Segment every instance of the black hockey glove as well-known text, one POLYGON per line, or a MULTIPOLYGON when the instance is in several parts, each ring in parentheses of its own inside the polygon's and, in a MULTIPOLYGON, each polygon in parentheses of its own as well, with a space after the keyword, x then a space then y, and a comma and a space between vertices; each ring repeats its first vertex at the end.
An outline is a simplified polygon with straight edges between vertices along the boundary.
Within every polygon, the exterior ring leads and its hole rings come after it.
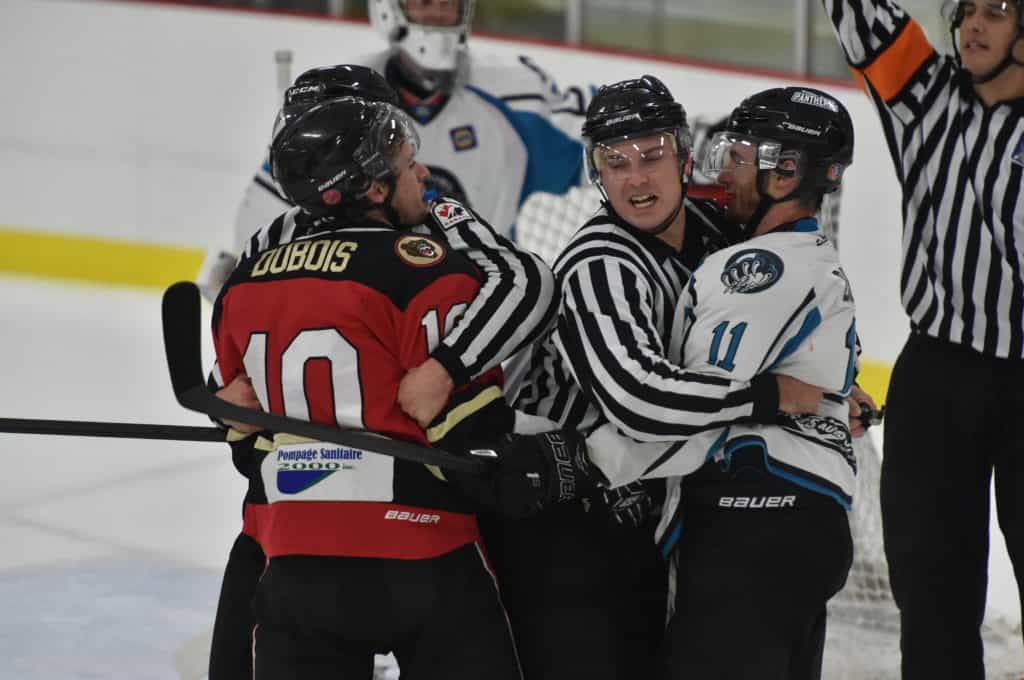
POLYGON ((584 437, 574 431, 555 431, 533 435, 504 434, 497 442, 471 450, 472 455, 496 458, 493 470, 482 476, 458 475, 455 480, 465 493, 484 505, 509 517, 526 517, 534 515, 552 504, 594 494, 607 482, 603 474, 589 461, 584 437))
POLYGON ((603 491, 603 501, 608 523, 614 527, 637 528, 645 524, 654 511, 655 502, 644 483, 637 481, 625 485, 603 491))

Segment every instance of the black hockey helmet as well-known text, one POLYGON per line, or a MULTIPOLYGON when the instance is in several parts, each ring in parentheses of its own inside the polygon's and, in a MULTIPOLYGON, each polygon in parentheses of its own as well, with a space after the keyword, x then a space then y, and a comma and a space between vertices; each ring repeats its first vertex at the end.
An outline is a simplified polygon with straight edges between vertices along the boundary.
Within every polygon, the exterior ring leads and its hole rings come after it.
POLYGON ((977 5, 984 4, 983 11, 996 17, 1006 15, 1011 7, 1016 7, 1017 15, 1017 34, 1000 63, 989 72, 980 76, 972 76, 973 83, 979 84, 991 81, 1012 65, 1024 66, 1024 63, 1018 62, 1013 55, 1016 42, 1024 38, 1024 0, 944 0, 940 11, 942 15, 948 22, 953 49, 958 63, 960 63, 959 43, 957 35, 968 12, 973 7, 977 12, 977 5))
POLYGON ((588 174, 592 182, 599 184, 598 164, 593 154, 599 145, 662 131, 674 133, 677 146, 676 150, 684 164, 688 160, 691 144, 685 109, 676 101, 662 81, 652 75, 645 75, 639 78, 602 86, 594 96, 587 110, 582 132, 586 145, 588 174))
POLYGON ((702 161, 702 172, 716 178, 724 166, 733 145, 737 143, 750 144, 755 150, 755 162, 759 171, 771 170, 784 175, 795 172, 781 168, 782 163, 788 160, 795 161, 798 172, 804 175, 798 193, 830 193, 838 189, 844 171, 853 162, 854 130, 852 120, 847 110, 837 99, 822 91, 803 87, 786 87, 766 90, 749 97, 733 110, 724 130, 714 134, 702 161))
POLYGON ((303 72, 285 92, 281 108, 276 117, 271 139, 275 138, 284 127, 310 108, 327 100, 348 96, 361 98, 369 101, 384 102, 395 106, 399 106, 398 95, 382 75, 370 68, 362 65, 343 64, 339 65, 313 68, 303 72))
POLYGON ((374 181, 380 181, 391 187, 388 203, 382 206, 394 221, 390 203, 398 170, 394 164, 404 143, 409 142, 418 150, 419 139, 413 123, 404 112, 390 104, 345 97, 326 101, 311 108, 289 124, 272 143, 270 157, 273 175, 287 198, 315 216, 331 215, 349 217, 364 213, 371 206, 364 198, 374 181))

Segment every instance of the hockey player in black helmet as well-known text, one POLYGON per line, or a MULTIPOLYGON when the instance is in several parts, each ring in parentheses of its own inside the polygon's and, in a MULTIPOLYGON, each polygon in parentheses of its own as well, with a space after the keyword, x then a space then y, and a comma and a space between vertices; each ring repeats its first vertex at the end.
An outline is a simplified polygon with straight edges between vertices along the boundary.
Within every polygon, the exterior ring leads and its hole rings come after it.
MULTIPOLYGON (((416 402, 406 410, 425 425, 432 421, 454 392, 531 341, 547 327, 556 308, 554 276, 540 259, 517 249, 468 208, 445 197, 426 203, 423 188, 423 166, 407 158, 418 146, 418 134, 404 113, 389 103, 392 97, 378 77, 362 68, 341 66, 307 72, 290 92, 269 158, 282 191, 301 208, 284 213, 252 235, 242 261, 340 220, 365 221, 369 216, 435 239, 475 261, 487 283, 461 316, 450 320, 436 346, 422 365, 410 368, 397 390, 398 405, 416 402), (333 97, 357 93, 360 97, 333 97), (291 124, 303 120, 299 129, 291 124)), ((251 677, 250 635, 252 624, 249 602, 266 558, 252 538, 247 521, 229 556, 216 619, 210 669, 210 680, 251 677)), ((252 386, 243 374, 222 388, 218 395, 245 407, 259 405, 252 386)), ((247 456, 236 447, 236 466, 247 475, 247 456)))
POLYGON ((764 231, 763 222, 770 221, 783 205, 789 206, 794 199, 799 206, 817 211, 824 195, 838 189, 844 171, 852 163, 854 131, 852 121, 845 107, 829 94, 809 88, 790 87, 766 90, 746 99, 733 111, 723 131, 714 134, 703 157, 701 170, 707 177, 717 177, 727 191, 727 215, 740 226, 745 238, 764 231))
POLYGON ((393 227, 410 227, 424 222, 429 214, 422 192, 399 191, 399 180, 423 183, 428 173, 424 167, 413 160, 419 148, 419 137, 412 122, 404 112, 390 104, 349 97, 314 106, 300 116, 303 126, 287 126, 276 136, 269 153, 273 175, 288 198, 315 218, 362 219, 370 211, 380 211, 393 227))
POLYGON ((815 680, 821 677, 827 600, 841 589, 852 561, 852 545, 846 513, 851 506, 856 473, 846 400, 856 374, 856 335, 853 296, 835 250, 814 218, 822 196, 837 189, 852 159, 853 127, 844 106, 830 94, 800 87, 766 90, 744 100, 709 144, 702 171, 723 184, 728 195, 727 213, 737 224, 741 242, 708 254, 694 271, 676 307, 668 358, 705 379, 756 383, 775 376, 780 388, 779 413, 732 422, 722 429, 662 438, 662 446, 635 445, 627 460, 601 430, 591 437, 591 459, 614 484, 655 477, 669 479, 668 498, 657 533, 658 544, 674 565, 672 614, 654 677, 663 680, 698 678, 765 678, 815 680), (797 408, 784 406, 787 375, 821 386, 815 398, 797 408), (814 545, 810 554, 800 547, 814 545))
MULTIPOLYGON (((248 373, 263 409, 457 451, 511 430, 518 418, 502 398, 500 366, 466 367, 471 377, 453 393, 433 427, 423 427, 399 408, 396 397, 407 371, 423 364, 443 338, 442 329, 474 304, 485 277, 475 262, 436 236, 402 228, 433 218, 423 196, 426 169, 416 159, 418 136, 403 112, 390 104, 345 97, 314 106, 283 129, 272 146, 271 159, 282 188, 296 205, 266 230, 290 235, 240 263, 217 300, 212 316, 219 378, 231 382, 248 373)), ((522 675, 496 583, 481 546, 474 499, 515 514, 534 511, 536 490, 582 483, 535 456, 503 477, 505 453, 495 455, 493 474, 469 478, 365 451, 346 452, 345 475, 332 476, 338 448, 264 434, 263 445, 245 449, 251 457, 245 525, 267 557, 253 600, 256 626, 251 628, 252 678, 264 679, 370 678, 375 653, 393 651, 408 677, 521 680, 522 675)), ((448 201, 434 218, 472 219, 448 201)))
MULTIPOLYGON (((739 418, 773 419, 779 406, 798 412, 818 402, 820 390, 794 382, 795 389, 808 388, 787 403, 771 375, 760 379, 755 386, 716 380, 713 386, 670 362, 666 356, 675 304, 691 272, 708 253, 727 244, 718 226, 725 220, 712 203, 685 198, 691 159, 685 112, 661 81, 649 75, 601 87, 589 108, 584 130, 590 176, 605 195, 604 208, 578 230, 556 261, 555 272, 561 284, 561 304, 555 329, 532 349, 527 375, 516 408, 586 433, 606 423, 637 440, 658 440, 669 434, 683 436, 739 418)), ((665 564, 653 543, 654 513, 664 482, 635 482, 556 507, 534 520, 484 525, 484 537, 494 559, 527 678, 546 680, 574 677, 602 680, 653 677, 653 658, 662 638, 667 596, 665 564)), ((629 457, 631 442, 626 441, 616 452, 629 457)))
POLYGON ((302 73, 285 92, 281 108, 276 116, 271 137, 271 145, 281 130, 300 115, 314 106, 328 100, 349 96, 361 98, 368 101, 382 102, 398 106, 398 95, 384 77, 369 67, 352 64, 341 64, 310 69, 302 73))

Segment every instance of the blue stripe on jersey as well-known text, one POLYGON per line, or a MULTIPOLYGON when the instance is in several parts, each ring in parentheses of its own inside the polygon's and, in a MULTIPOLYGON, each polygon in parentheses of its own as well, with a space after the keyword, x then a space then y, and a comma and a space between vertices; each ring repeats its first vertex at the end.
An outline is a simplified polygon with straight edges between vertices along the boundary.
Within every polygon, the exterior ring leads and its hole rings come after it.
POLYGON ((265 159, 260 169, 269 176, 271 176, 271 169, 269 163, 269 159, 265 159))
POLYGON ((661 553, 663 558, 668 559, 681 536, 684 522, 683 518, 680 518, 673 528, 669 532, 667 536, 663 540, 661 544, 661 553))
POLYGON ((791 338, 786 342, 777 358, 765 371, 770 371, 795 352, 803 341, 820 325, 822 320, 820 311, 818 307, 814 307, 809 311, 805 317, 802 325, 796 335, 791 338))
POLYGON ((512 110, 505 102, 474 86, 467 86, 466 89, 473 92, 496 108, 506 117, 526 146, 528 158, 526 175, 519 201, 520 206, 532 192, 541 191, 562 195, 572 187, 579 185, 582 174, 583 154, 583 144, 567 135, 541 116, 532 112, 512 110))
POLYGON ((731 455, 737 448, 753 447, 760 448, 764 457, 764 464, 769 473, 786 480, 800 487, 816 493, 824 495, 833 499, 849 512, 852 508, 852 499, 845 495, 817 483, 811 480, 779 468, 772 466, 765 441, 759 437, 744 437, 739 439, 727 448, 726 454, 731 455))

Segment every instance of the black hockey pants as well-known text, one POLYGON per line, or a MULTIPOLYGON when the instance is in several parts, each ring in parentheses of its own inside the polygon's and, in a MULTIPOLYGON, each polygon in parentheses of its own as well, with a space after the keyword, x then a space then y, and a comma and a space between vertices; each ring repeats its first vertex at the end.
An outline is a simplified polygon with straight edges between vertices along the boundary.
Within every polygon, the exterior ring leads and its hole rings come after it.
MULTIPOLYGON (((846 510, 832 499, 772 477, 737 484, 716 470, 717 463, 710 462, 694 475, 697 485, 683 490, 684 505, 681 534, 673 556, 674 609, 659 658, 658 680, 818 680, 821 676, 827 601, 843 587, 852 562, 852 542, 846 510), (743 496, 755 499, 750 507, 721 508, 717 499, 724 495, 733 499, 743 496), (796 499, 795 507, 772 507, 767 498, 796 499)), ((752 459, 764 459, 760 449, 752 459)))
POLYGON ((522 676, 511 633, 492 572, 477 544, 469 544, 440 557, 414 560, 292 556, 272 558, 259 584, 255 605, 257 624, 255 635, 255 680, 319 680, 337 678, 371 680, 375 654, 393 651, 401 669, 401 680, 521 680, 522 676))

